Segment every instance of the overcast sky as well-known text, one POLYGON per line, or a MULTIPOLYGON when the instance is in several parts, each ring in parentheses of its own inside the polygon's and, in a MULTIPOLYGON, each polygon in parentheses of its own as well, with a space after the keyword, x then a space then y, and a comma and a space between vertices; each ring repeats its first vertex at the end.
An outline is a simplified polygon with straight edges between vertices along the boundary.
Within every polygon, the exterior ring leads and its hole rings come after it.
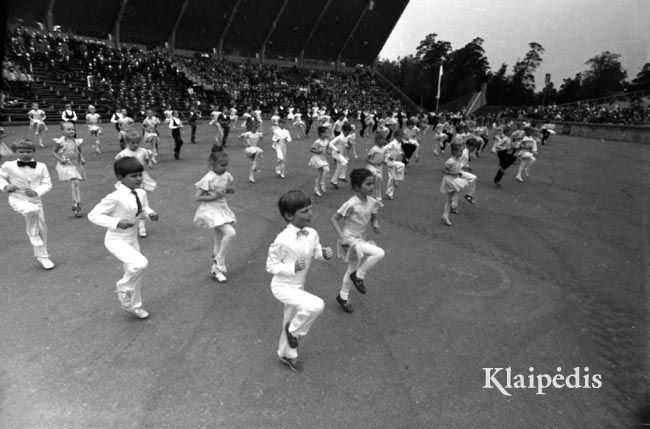
POLYGON ((414 53, 419 43, 428 33, 438 33, 438 40, 450 41, 454 50, 462 47, 476 37, 482 37, 485 41, 483 45, 492 71, 496 71, 502 63, 508 64, 508 75, 512 70, 514 63, 528 51, 528 43, 537 42, 544 47, 543 61, 535 76, 538 90, 543 83, 545 73, 550 73, 554 84, 558 89, 564 79, 586 69, 585 61, 605 51, 621 54, 620 61, 628 73, 628 80, 634 78, 645 62, 650 62, 650 0, 449 0, 444 2, 436 0, 410 0, 405 10, 380 54, 380 58, 396 59, 414 53))

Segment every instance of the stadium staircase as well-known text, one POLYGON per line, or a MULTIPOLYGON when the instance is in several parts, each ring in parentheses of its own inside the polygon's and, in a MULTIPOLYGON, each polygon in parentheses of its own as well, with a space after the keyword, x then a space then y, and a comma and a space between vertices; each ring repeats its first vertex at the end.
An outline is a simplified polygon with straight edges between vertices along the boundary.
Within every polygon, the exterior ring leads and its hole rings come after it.
POLYGON ((34 81, 31 85, 31 97, 14 97, 8 96, 5 107, 0 110, 0 124, 4 126, 9 125, 29 125, 27 113, 31 108, 31 103, 38 102, 39 108, 46 113, 46 123, 53 124, 60 122, 65 103, 71 102, 79 119, 78 123, 83 123, 85 119, 85 112, 88 104, 94 104, 103 121, 109 117, 109 110, 112 105, 110 95, 88 89, 84 76, 84 67, 79 59, 71 59, 70 65, 71 73, 74 77, 68 81, 64 79, 57 79, 53 77, 51 72, 41 64, 34 62, 32 74, 34 81))

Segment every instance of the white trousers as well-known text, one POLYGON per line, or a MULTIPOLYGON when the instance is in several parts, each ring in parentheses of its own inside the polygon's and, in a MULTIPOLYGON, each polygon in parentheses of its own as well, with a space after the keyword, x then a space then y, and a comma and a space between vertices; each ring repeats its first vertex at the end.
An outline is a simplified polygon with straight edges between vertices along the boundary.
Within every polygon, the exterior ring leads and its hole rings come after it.
POLYGON ((287 150, 286 143, 282 142, 274 142, 274 148, 276 152, 277 164, 275 170, 277 174, 286 174, 286 156, 287 150))
POLYGON ((105 246, 113 255, 123 262, 124 270, 124 275, 116 284, 116 290, 120 304, 124 309, 131 310, 142 306, 141 287, 144 271, 148 265, 148 259, 141 254, 135 228, 131 228, 133 234, 114 236, 107 235, 105 239, 105 246))
POLYGON ((396 181, 400 181, 404 179, 404 172, 405 166, 403 162, 397 161, 388 161, 387 164, 388 179, 386 189, 386 195, 389 197, 394 197, 395 183, 396 181))
POLYGON ((47 227, 45 222, 41 199, 30 198, 19 195, 10 195, 8 202, 13 210, 24 216, 26 224, 26 233, 33 247, 34 256, 38 258, 48 258, 47 243, 47 227))
POLYGON ((306 335, 315 319, 321 314, 324 308, 324 301, 320 298, 299 288, 286 286, 272 287, 272 292, 276 299, 284 304, 284 313, 282 325, 282 329, 277 353, 279 357, 297 358, 298 354, 297 349, 289 347, 284 327, 290 321, 289 332, 296 337, 306 335))
POLYGON ((348 161, 346 157, 341 153, 335 152, 331 155, 336 162, 336 167, 331 177, 331 183, 337 183, 338 179, 345 179, 346 177, 348 161))

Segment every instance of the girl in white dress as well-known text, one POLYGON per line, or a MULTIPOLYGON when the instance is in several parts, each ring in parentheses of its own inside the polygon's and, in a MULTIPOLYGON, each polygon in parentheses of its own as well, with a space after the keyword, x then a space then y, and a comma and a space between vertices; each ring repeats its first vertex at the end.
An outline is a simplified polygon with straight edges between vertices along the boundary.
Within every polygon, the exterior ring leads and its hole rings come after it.
POLYGON ((94 144, 94 148, 96 153, 101 153, 101 145, 100 136, 102 135, 103 131, 99 124, 101 121, 100 115, 96 112, 96 108, 92 105, 88 105, 88 112, 86 115, 86 122, 88 130, 90 136, 95 139, 94 144))
POLYGON ((447 195, 448 198, 444 206, 442 217, 441 216, 442 223, 448 226, 452 226, 449 217, 450 212, 455 214, 459 212, 457 210, 458 200, 458 192, 465 190, 465 199, 471 204, 475 204, 473 196, 476 186, 476 176, 463 171, 463 163, 461 159, 464 144, 457 142, 451 144, 451 156, 445 163, 443 171, 443 176, 440 188, 440 192, 447 195))
POLYGON ((309 161, 308 166, 312 168, 316 171, 314 192, 318 197, 322 197, 322 194, 326 192, 326 186, 330 170, 327 158, 327 150, 329 141, 327 137, 328 131, 327 127, 320 126, 318 129, 318 139, 314 142, 310 148, 310 152, 313 154, 309 161))
POLYGON ((196 190, 195 199, 201 203, 194 216, 194 222, 198 225, 208 229, 212 229, 214 234, 213 261, 211 272, 218 282, 223 282, 227 280, 225 275, 227 271, 225 262, 225 258, 230 244, 236 233, 233 225, 236 221, 235 215, 229 207, 226 200, 226 194, 234 193, 232 175, 226 171, 229 161, 227 153, 221 150, 220 152, 211 152, 209 160, 212 169, 200 181, 195 184, 196 190))
POLYGON ((528 177, 530 167, 536 160, 535 156, 537 153, 537 144, 536 137, 538 132, 536 128, 532 127, 527 127, 524 131, 526 136, 520 141, 517 154, 516 155, 519 161, 518 171, 515 179, 520 182, 524 182, 522 175, 523 174, 528 177))
POLYGON ((244 151, 247 157, 251 162, 249 173, 249 183, 255 183, 254 173, 257 171, 257 161, 262 157, 263 151, 259 146, 262 139, 262 133, 258 128, 259 122, 250 117, 247 121, 247 129, 249 130, 239 136, 246 147, 244 151))
POLYGON ((353 310, 350 302, 349 293, 353 284, 360 294, 366 294, 365 277, 369 270, 382 260, 385 252, 373 242, 366 239, 365 233, 370 225, 376 234, 380 232, 377 215, 378 208, 382 207, 382 203, 372 197, 374 193, 375 181, 374 175, 368 169, 354 169, 350 174, 350 182, 355 195, 346 201, 331 218, 331 222, 339 239, 337 243, 338 255, 346 261, 348 266, 343 278, 341 288, 336 300, 344 311, 350 314, 353 310))
POLYGON ((70 181, 72 194, 73 204, 72 211, 76 217, 82 217, 80 190, 80 181, 85 180, 86 174, 84 166, 86 162, 81 151, 81 147, 83 139, 74 138, 75 132, 74 124, 70 122, 61 122, 62 136, 54 139, 53 153, 57 161, 56 169, 59 181, 70 181))

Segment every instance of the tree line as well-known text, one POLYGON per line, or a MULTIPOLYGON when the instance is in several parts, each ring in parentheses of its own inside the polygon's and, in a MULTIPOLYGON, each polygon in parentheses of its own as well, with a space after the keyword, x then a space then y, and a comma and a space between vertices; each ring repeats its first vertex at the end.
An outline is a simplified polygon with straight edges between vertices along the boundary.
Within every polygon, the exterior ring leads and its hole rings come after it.
POLYGON ((543 61, 544 48, 539 43, 531 42, 528 50, 508 71, 508 65, 504 62, 494 73, 491 69, 483 47, 484 39, 477 37, 459 49, 453 50, 450 42, 439 40, 437 34, 431 32, 420 42, 415 53, 396 60, 381 59, 376 62, 376 69, 394 83, 418 104, 429 109, 435 109, 440 64, 444 71, 440 84, 441 90, 440 105, 479 90, 486 83, 488 104, 510 106, 526 106, 555 103, 561 104, 621 94, 625 91, 630 92, 650 89, 650 63, 646 63, 634 79, 627 82, 627 72, 620 63, 620 54, 606 51, 584 62, 587 68, 573 77, 565 78, 558 90, 550 81, 541 91, 536 91, 535 73, 543 61))

